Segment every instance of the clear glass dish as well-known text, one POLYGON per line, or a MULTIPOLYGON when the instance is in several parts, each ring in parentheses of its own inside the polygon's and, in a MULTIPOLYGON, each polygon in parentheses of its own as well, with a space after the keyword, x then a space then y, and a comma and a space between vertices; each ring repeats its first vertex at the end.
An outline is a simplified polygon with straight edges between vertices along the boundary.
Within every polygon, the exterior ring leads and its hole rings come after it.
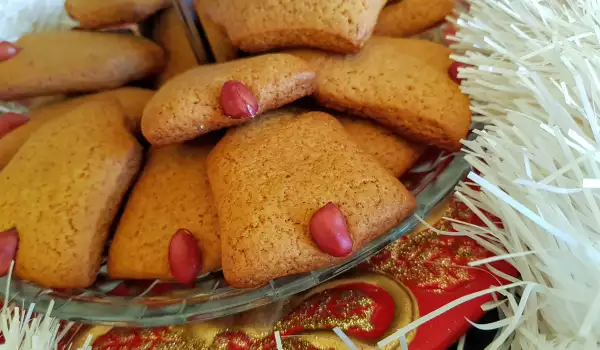
MULTIPOLYGON (((32 283, 16 279, 0 278, 0 291, 7 292, 11 300, 28 308, 33 303, 35 312, 47 313, 53 302, 52 316, 64 320, 81 323, 122 327, 156 327, 204 321, 224 317, 288 298, 318 285, 350 270, 377 253, 387 245, 411 231, 420 222, 415 216, 424 217, 450 194, 459 181, 464 179, 470 168, 462 153, 450 154, 431 149, 401 180, 417 197, 417 207, 413 215, 401 224, 382 235, 342 263, 305 274, 290 276, 270 281, 269 285, 253 290, 242 290, 229 287, 220 272, 199 276, 193 288, 160 281, 129 281, 113 280, 106 274, 106 266, 102 266, 95 284, 88 289, 58 290, 44 289, 32 283)), ((198 30, 192 0, 173 1, 181 20, 185 24, 186 34, 195 53, 201 49, 202 34, 198 30)), ((437 28, 423 34, 424 38, 440 41, 442 31, 437 28)), ((143 25, 139 29, 143 35, 149 29, 143 25)))
MULTIPOLYGON (((50 303, 54 302, 52 316, 61 319, 83 323, 135 327, 149 327, 179 324, 209 320, 241 312, 287 298, 316 286, 353 268, 408 232, 419 222, 414 215, 375 240, 340 264, 300 275, 290 276, 270 281, 269 285, 253 290, 241 290, 228 287, 220 271, 199 277, 194 287, 186 287, 158 281, 123 281, 111 280, 106 273, 106 266, 102 267, 95 285, 88 289, 68 290, 54 290, 44 289, 31 283, 14 279, 9 282, 7 277, 0 279, 0 290, 7 290, 13 301, 26 307, 35 302, 35 311, 47 313, 50 303)), ((432 150, 426 153, 422 158, 402 180, 417 197, 416 216, 426 217, 431 210, 451 193, 458 182, 464 178, 471 168, 460 153, 450 154, 432 150)))

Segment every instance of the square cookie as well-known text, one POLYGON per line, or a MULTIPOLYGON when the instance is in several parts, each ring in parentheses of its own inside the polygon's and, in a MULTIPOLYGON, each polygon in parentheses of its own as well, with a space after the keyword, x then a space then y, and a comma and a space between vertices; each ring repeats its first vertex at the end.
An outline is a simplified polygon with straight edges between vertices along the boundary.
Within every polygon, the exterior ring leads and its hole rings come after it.
POLYGON ((275 114, 229 131, 210 154, 208 160, 208 173, 217 206, 221 231, 223 272, 228 283, 236 288, 250 288, 260 286, 275 278, 310 271, 340 262, 342 258, 335 258, 319 250, 311 237, 308 228, 311 217, 318 209, 330 202, 338 206, 345 216, 353 243, 351 252, 356 252, 375 238, 397 225, 413 212, 416 204, 415 199, 402 184, 371 156, 354 143, 339 122, 327 113, 311 112, 298 115, 294 113, 276 112, 275 114))
POLYGON ((130 196, 116 231, 109 253, 108 270, 111 277, 119 279, 156 279, 167 280, 172 279, 168 258, 169 246, 172 237, 180 228, 189 231, 196 239, 202 255, 202 266, 200 273, 215 271, 221 266, 221 247, 217 212, 208 179, 206 164, 206 159, 214 144, 194 142, 151 149, 147 162, 130 196))
POLYGON ((31 281, 49 288, 86 288, 93 284, 101 264, 102 256, 112 223, 124 196, 138 171, 142 161, 142 148, 131 134, 125 115, 115 100, 89 102, 61 117, 45 124, 28 139, 11 161, 0 173, 0 232, 15 228, 19 235, 19 245, 16 258, 15 273, 20 279, 31 281))
POLYGON ((254 53, 263 52, 278 48, 309 47, 344 53, 353 53, 359 51, 372 32, 379 14, 386 0, 307 0, 303 1, 291 0, 218 0, 207 10, 213 20, 224 28, 234 45, 247 52, 254 53))
MULTIPOLYGON (((451 62, 447 56, 433 53, 446 50, 423 50, 423 54, 416 54, 409 50, 404 53, 406 39, 386 38, 372 38, 359 54, 347 56, 330 56, 316 60, 318 71, 316 89, 313 95, 319 104, 342 112, 375 120, 401 136, 416 143, 431 145, 449 151, 457 151, 461 148, 460 140, 467 136, 471 121, 470 102, 468 96, 462 93, 459 87, 448 75, 448 71, 443 69, 451 62)), ((414 48, 436 48, 442 45, 420 41, 409 41, 414 48)))

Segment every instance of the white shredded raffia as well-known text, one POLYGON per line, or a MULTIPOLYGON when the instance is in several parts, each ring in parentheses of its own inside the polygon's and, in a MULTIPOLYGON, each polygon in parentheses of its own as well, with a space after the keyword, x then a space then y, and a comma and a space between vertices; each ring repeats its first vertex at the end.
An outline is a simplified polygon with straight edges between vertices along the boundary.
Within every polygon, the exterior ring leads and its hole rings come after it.
POLYGON ((24 34, 32 32, 41 32, 66 29, 70 29, 77 24, 69 18, 64 8, 64 0, 0 0, 0 41, 16 41, 24 34))
POLYGON ((359 350, 356 346, 348 336, 338 327, 337 327, 333 329, 333 332, 339 337, 349 350, 359 350))
POLYGON ((600 347, 600 111, 600 0, 471 0, 471 10, 456 20, 457 30, 454 59, 470 66, 459 70, 463 91, 471 96, 474 120, 488 124, 476 140, 463 142, 467 160, 477 169, 468 178, 482 189, 477 191, 464 184, 459 186, 457 196, 482 219, 488 227, 476 228, 464 223, 454 222, 455 234, 471 237, 516 267, 521 275, 519 280, 505 275, 487 264, 497 259, 474 262, 472 266, 485 265, 500 277, 506 278, 511 284, 467 296, 415 321, 382 342, 398 339, 417 326, 475 296, 494 291, 507 299, 496 303, 506 318, 487 325, 471 323, 481 329, 500 330, 500 334, 488 348, 495 350, 507 345, 512 349, 596 349, 600 347), (482 214, 485 210, 503 220, 504 227, 496 226, 482 214))
POLYGON ((281 336, 279 331, 275 331, 274 334, 275 340, 276 342, 276 346, 277 350, 283 350, 281 336))
MULTIPOLYGON (((7 300, 0 312, 0 330, 4 336, 5 340, 4 344, 0 346, 0 350, 56 350, 59 339, 57 337, 58 331, 60 326, 59 321, 50 317, 53 303, 50 303, 48 314, 44 315, 33 315, 33 304, 26 310, 14 304, 9 305, 7 300)), ((10 280, 14 266, 13 262, 7 279, 10 280)), ((8 295, 9 286, 4 295, 8 295)))
MULTIPOLYGON (((59 343, 73 325, 73 323, 68 323, 59 334, 60 321, 50 316, 55 302, 51 301, 46 314, 34 314, 33 311, 35 305, 31 303, 27 311, 22 307, 10 303, 9 297, 10 284, 7 284, 4 294, 7 297, 0 312, 0 333, 5 337, 5 343, 0 346, 0 350, 57 350, 59 343)), ((77 350, 91 350, 91 334, 84 345, 77 350)), ((11 265, 7 279, 11 280, 14 267, 14 260, 11 265)))

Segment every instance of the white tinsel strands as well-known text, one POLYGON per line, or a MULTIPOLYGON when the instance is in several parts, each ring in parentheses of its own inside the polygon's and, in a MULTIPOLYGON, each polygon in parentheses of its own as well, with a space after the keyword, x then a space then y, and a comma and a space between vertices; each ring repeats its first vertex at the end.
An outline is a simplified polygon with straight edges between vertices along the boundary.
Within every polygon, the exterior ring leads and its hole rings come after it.
POLYGON ((0 0, 0 16, 2 20, 0 22, 0 41, 16 41, 24 34, 32 32, 40 32, 61 29, 68 29, 74 26, 74 22, 68 17, 64 9, 64 0, 0 0))
MULTIPOLYGON (((6 344, 0 345, 0 350, 56 350, 61 337, 65 335, 68 330, 69 326, 59 334, 58 332, 60 324, 59 321, 50 317, 53 303, 50 304, 48 314, 46 315, 37 315, 33 314, 33 304, 26 310, 16 305, 10 305, 9 300, 5 300, 4 305, 0 311, 0 331, 4 336, 6 344)), ((14 265, 13 261, 8 278, 10 280, 14 265)), ((4 294, 8 296, 9 287, 8 285, 4 294)))
POLYGON ((507 319, 481 328, 505 328, 494 347, 512 335, 512 349, 597 349, 600 345, 600 134, 599 118, 600 98, 600 0, 471 0, 471 13, 462 15, 457 22, 458 29, 455 59, 471 66, 460 70, 463 91, 471 96, 475 120, 490 123, 475 141, 464 143, 469 162, 478 170, 468 177, 480 187, 481 192, 472 190, 464 183, 459 189, 459 195, 468 205, 493 213, 503 221, 505 227, 497 227, 490 223, 487 230, 478 230, 459 224, 461 232, 474 238, 497 253, 506 257, 520 272, 522 280, 514 290, 516 297, 501 305, 507 319))

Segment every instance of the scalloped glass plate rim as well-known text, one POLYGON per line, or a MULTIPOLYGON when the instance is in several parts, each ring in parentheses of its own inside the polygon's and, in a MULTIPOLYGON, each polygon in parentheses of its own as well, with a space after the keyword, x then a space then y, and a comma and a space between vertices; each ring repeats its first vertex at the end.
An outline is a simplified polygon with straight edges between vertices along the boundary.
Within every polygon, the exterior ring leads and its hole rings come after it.
POLYGON ((28 282, 13 279, 8 286, 8 277, 0 278, 0 292, 8 291, 11 301, 28 307, 34 302, 34 312, 47 313, 52 301, 54 303, 51 315, 56 318, 64 320, 89 324, 134 327, 152 327, 204 321, 242 312, 287 298, 305 291, 331 279, 353 268, 374 255, 390 243, 400 238, 412 230, 420 222, 415 216, 426 217, 430 211, 447 198, 456 186, 467 174, 471 169, 462 152, 451 154, 453 159, 442 172, 417 195, 417 207, 413 215, 396 227, 374 240, 357 253, 339 264, 304 274, 285 277, 272 281, 266 286, 252 290, 225 290, 235 295, 224 299, 214 299, 196 303, 191 303, 199 294, 181 298, 169 297, 133 297, 104 296, 91 301, 82 300, 74 297, 62 299, 50 295, 51 290, 44 290, 28 282))

